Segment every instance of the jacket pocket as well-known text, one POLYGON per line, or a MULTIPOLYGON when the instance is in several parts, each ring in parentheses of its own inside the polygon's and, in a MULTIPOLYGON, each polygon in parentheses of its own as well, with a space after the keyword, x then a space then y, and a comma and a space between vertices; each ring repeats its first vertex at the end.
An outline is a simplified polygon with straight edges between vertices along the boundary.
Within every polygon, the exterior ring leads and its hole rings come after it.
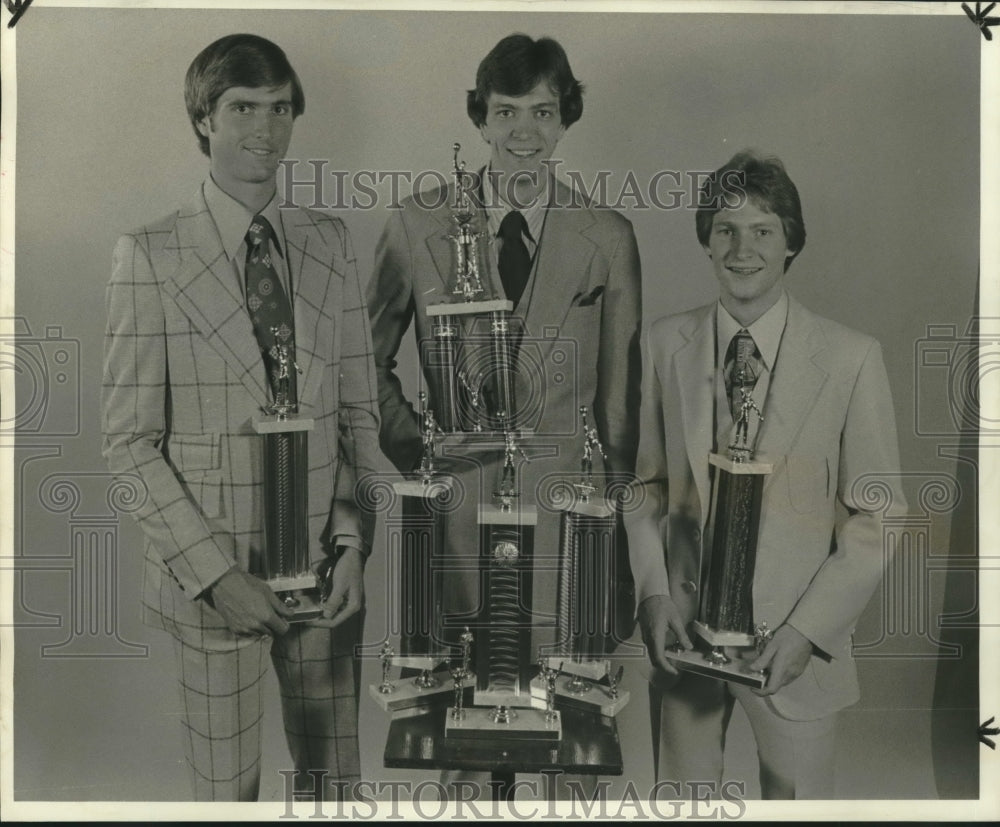
POLYGON ((185 487, 189 495, 200 508, 203 515, 209 518, 218 518, 222 516, 222 486, 223 478, 221 469, 210 471, 196 471, 184 474, 182 478, 185 487))
POLYGON ((789 488, 789 496, 792 507, 797 513, 809 513, 825 508, 829 495, 830 482, 829 467, 826 457, 802 455, 788 455, 786 465, 786 470, 789 488))
POLYGON ((169 451, 171 462, 180 473, 185 474, 190 471, 221 469, 220 435, 215 433, 188 435, 182 437, 172 436, 169 443, 169 451))

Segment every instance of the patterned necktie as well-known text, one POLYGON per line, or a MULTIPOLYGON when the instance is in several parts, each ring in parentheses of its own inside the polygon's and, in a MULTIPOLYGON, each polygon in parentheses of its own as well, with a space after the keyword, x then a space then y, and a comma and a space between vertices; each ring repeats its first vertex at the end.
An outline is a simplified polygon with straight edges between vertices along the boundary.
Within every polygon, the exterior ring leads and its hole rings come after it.
POLYGON ((515 210, 508 213, 503 219, 500 226, 499 235, 503 241, 498 258, 498 266, 506 297, 516 307, 525 289, 531 269, 531 257, 524 241, 523 234, 528 228, 522 213, 515 210))
POLYGON ((274 231, 267 219, 261 215, 255 215, 245 237, 247 245, 246 274, 246 288, 247 306, 268 375, 272 393, 277 394, 281 375, 284 369, 288 379, 288 401, 294 404, 297 398, 294 333, 294 319, 290 303, 272 261, 269 242, 274 236, 274 231), (286 345, 288 359, 283 369, 276 345, 286 345))
POLYGON ((734 422, 739 419, 742 405, 741 388, 751 394, 763 368, 761 356, 752 337, 746 329, 741 329, 733 337, 727 349, 724 365, 724 374, 727 396, 730 402, 731 411, 734 422))

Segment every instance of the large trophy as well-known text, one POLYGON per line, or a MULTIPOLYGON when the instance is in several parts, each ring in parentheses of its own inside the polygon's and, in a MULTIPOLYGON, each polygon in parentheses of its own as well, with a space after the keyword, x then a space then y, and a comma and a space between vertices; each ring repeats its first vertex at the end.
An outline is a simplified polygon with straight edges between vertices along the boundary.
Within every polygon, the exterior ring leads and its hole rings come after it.
POLYGON ((678 643, 665 653, 683 669, 727 681, 762 688, 766 683, 766 673, 748 670, 747 665, 773 635, 766 625, 754 626, 752 594, 764 481, 773 469, 773 464, 756 461, 749 439, 751 413, 764 420, 743 380, 739 377, 741 402, 734 435, 726 456, 709 453, 709 463, 716 468, 708 521, 712 531, 707 569, 703 575, 698 616, 693 625, 695 633, 708 648, 685 651, 678 643))
MULTIPOLYGON (((322 583, 310 567, 308 524, 308 432, 314 428, 314 420, 297 414, 297 404, 290 392, 291 371, 296 369, 288 344, 275 344, 270 351, 277 369, 277 378, 274 402, 267 415, 254 420, 254 430, 263 436, 264 522, 264 551, 262 576, 282 601, 293 613, 290 622, 304 621, 323 616, 322 601, 329 592, 329 582, 322 583)), ((332 566, 326 569, 326 579, 332 576, 332 566)))
POLYGON ((423 362, 433 377, 431 382, 436 394, 435 405, 440 426, 444 432, 476 432, 484 430, 503 431, 513 420, 515 412, 514 387, 514 350, 512 346, 510 324, 513 302, 489 294, 489 257, 479 244, 488 234, 480 225, 479 215, 470 193, 469 174, 458 160, 459 144, 455 142, 453 165, 455 201, 452 211, 453 231, 448 235, 453 251, 454 278, 451 301, 428 306, 426 310, 431 321, 432 337, 423 354, 423 362), (485 371, 467 369, 462 358, 463 348, 472 345, 488 349, 485 371), (471 327, 481 318, 487 318, 489 331, 485 342, 478 342, 482 335, 468 336, 471 327), (483 403, 487 398, 493 403, 488 407, 483 403))
MULTIPOLYGON (((567 676, 564 681, 554 683, 560 702, 614 716, 628 703, 629 693, 619 689, 623 668, 613 672, 607 655, 614 636, 615 548, 618 519, 616 503, 608 499, 595 483, 593 472, 594 453, 606 459, 596 428, 589 425, 586 406, 580 407, 584 440, 580 479, 570 484, 574 496, 568 497, 561 517, 556 653, 547 657, 546 666, 567 676)), ((549 679, 543 671, 531 685, 537 697, 546 697, 549 679)))
MULTIPOLYGON (((381 683, 370 687, 371 695, 384 710, 402 716, 419 713, 452 692, 452 687, 433 670, 451 659, 442 634, 442 579, 448 521, 448 504, 453 495, 453 478, 435 468, 436 442, 442 435, 433 412, 426 404, 426 394, 420 391, 420 421, 424 449, 418 472, 392 483, 394 491, 402 504, 402 518, 390 542, 390 559, 399 561, 399 650, 398 655, 387 641, 380 654, 383 670, 381 683), (420 673, 393 681, 388 678, 392 665, 420 673)), ((464 653, 461 681, 469 681, 475 677, 467 668, 468 652, 464 653)))
POLYGON ((484 598, 478 623, 474 707, 464 709, 461 716, 450 715, 446 721, 446 735, 454 737, 506 739, 561 740, 561 715, 552 705, 552 698, 539 700, 532 693, 531 677, 535 664, 531 657, 531 598, 534 527, 537 521, 537 508, 520 504, 516 472, 517 457, 525 455, 517 446, 515 433, 509 430, 505 434, 504 460, 495 504, 481 504, 479 508, 481 592, 484 598))

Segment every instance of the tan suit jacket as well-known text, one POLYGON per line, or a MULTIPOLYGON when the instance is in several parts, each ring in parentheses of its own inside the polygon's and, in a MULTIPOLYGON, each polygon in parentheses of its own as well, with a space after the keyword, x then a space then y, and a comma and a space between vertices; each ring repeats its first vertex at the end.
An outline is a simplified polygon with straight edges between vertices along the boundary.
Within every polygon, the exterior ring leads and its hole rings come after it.
MULTIPOLYGON (((899 457, 894 412, 880 346, 875 340, 810 312, 790 296, 787 319, 764 408, 757 444, 757 458, 775 465, 765 484, 753 589, 754 622, 774 628, 789 622, 818 648, 803 674, 772 696, 775 708, 788 718, 815 719, 855 702, 860 694, 850 645, 854 626, 881 578, 887 560, 883 534, 883 515, 906 511, 899 483, 899 457)), ((715 383, 715 308, 715 304, 657 321, 649 331, 644 367, 640 447, 637 474, 644 487, 642 507, 626 518, 638 601, 657 594, 669 594, 688 622, 695 618, 707 551, 703 544, 710 503, 709 453, 713 450, 715 383)))
MULTIPOLYGON (((194 198, 177 212, 118 240, 107 297, 108 323, 105 346, 103 403, 104 455, 113 472, 137 474, 145 486, 145 500, 135 514, 146 538, 145 614, 147 621, 178 634, 226 628, 219 615, 199 596, 233 565, 252 572, 262 572, 262 440, 251 425, 269 403, 264 366, 236 278, 200 189, 194 198)), ((316 563, 340 544, 367 549, 371 539, 354 499, 356 480, 376 467, 378 418, 369 326, 349 236, 341 220, 301 208, 282 211, 295 321, 301 413, 316 420, 309 438, 309 529, 311 558, 316 563)))

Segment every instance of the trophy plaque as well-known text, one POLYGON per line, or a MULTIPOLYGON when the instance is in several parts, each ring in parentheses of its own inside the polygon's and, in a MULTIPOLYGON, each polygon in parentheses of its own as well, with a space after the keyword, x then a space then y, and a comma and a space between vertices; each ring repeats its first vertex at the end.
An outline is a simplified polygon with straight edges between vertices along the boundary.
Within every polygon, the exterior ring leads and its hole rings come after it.
MULTIPOLYGON (((433 671, 449 661, 449 651, 442 634, 442 580, 448 522, 447 501, 453 497, 453 478, 438 471, 434 466, 436 440, 440 434, 433 412, 426 407, 426 395, 421 391, 421 426, 424 450, 418 473, 391 484, 402 505, 402 518, 397 532, 393 533, 389 551, 391 558, 399 560, 399 602, 400 634, 398 655, 387 643, 380 655, 383 666, 382 684, 370 686, 370 693, 381 708, 399 717, 420 712, 452 692, 452 687, 433 671), (387 674, 392 665, 408 671, 419 670, 419 674, 390 681, 387 674)), ((469 638, 463 637, 463 670, 467 670, 469 638)), ((462 678, 468 683, 475 676, 470 672, 462 678)))
POLYGON ((534 697, 530 683, 534 665, 531 661, 531 598, 534 528, 537 522, 537 508, 519 504, 514 465, 518 450, 514 433, 505 434, 504 462, 499 488, 495 495, 498 504, 481 504, 479 510, 481 592, 484 596, 477 632, 474 706, 464 708, 462 717, 449 716, 446 721, 446 736, 510 740, 561 740, 561 723, 558 711, 544 709, 545 701, 534 697))
MULTIPOLYGON (((322 601, 328 592, 328 584, 323 584, 310 565, 308 526, 308 432, 314 428, 314 420, 297 414, 297 405, 290 393, 290 370, 296 370, 288 344, 275 344, 270 351, 278 372, 274 402, 265 416, 254 419, 253 428, 263 437, 264 523, 264 550, 261 575, 283 603, 293 612, 289 622, 300 622, 321 617, 323 613, 322 601)), ((327 577, 332 576, 332 567, 328 567, 327 577)))
POLYGON ((733 440, 725 457, 712 452, 708 458, 715 471, 709 518, 711 533, 710 553, 703 575, 698 616, 693 625, 694 632, 709 649, 684 650, 677 644, 665 654, 676 662, 679 668, 728 681, 760 688, 766 684, 767 674, 748 670, 747 664, 766 643, 772 633, 765 624, 754 626, 752 593, 764 481, 774 468, 770 463, 755 461, 752 448, 748 445, 749 417, 753 411, 764 421, 745 387, 740 388, 742 400, 733 440))
POLYGON ((452 245, 454 277, 450 301, 426 306, 432 333, 430 342, 425 344, 422 361, 431 375, 440 427, 445 433, 481 431, 485 420, 491 431, 500 431, 514 419, 514 350, 511 339, 510 320, 514 304, 503 298, 489 295, 483 276, 489 272, 489 256, 484 254, 479 242, 489 234, 480 227, 481 218, 470 194, 469 174, 458 160, 460 144, 454 143, 453 175, 455 186, 455 202, 452 208, 453 231, 447 236, 452 245), (475 346, 488 348, 487 372, 466 370, 462 358, 464 345, 473 345, 473 339, 463 342, 463 333, 476 317, 488 318, 489 333, 486 342, 477 342, 475 346), (482 404, 483 397, 489 397, 493 403, 487 411, 482 404))
MULTIPOLYGON (((616 505, 600 492, 593 479, 593 456, 595 452, 606 458, 595 428, 588 425, 587 406, 580 407, 584 439, 580 479, 570 484, 575 495, 568 499, 561 516, 559 578, 557 601, 557 633, 554 654, 545 660, 547 670, 557 669, 566 678, 553 683, 561 702, 597 711, 608 716, 616 715, 628 702, 630 694, 618 690, 621 673, 616 679, 606 655, 614 638, 613 612, 615 544, 618 523, 616 505)), ((545 697, 547 679, 544 671, 531 684, 536 697, 545 697)))

